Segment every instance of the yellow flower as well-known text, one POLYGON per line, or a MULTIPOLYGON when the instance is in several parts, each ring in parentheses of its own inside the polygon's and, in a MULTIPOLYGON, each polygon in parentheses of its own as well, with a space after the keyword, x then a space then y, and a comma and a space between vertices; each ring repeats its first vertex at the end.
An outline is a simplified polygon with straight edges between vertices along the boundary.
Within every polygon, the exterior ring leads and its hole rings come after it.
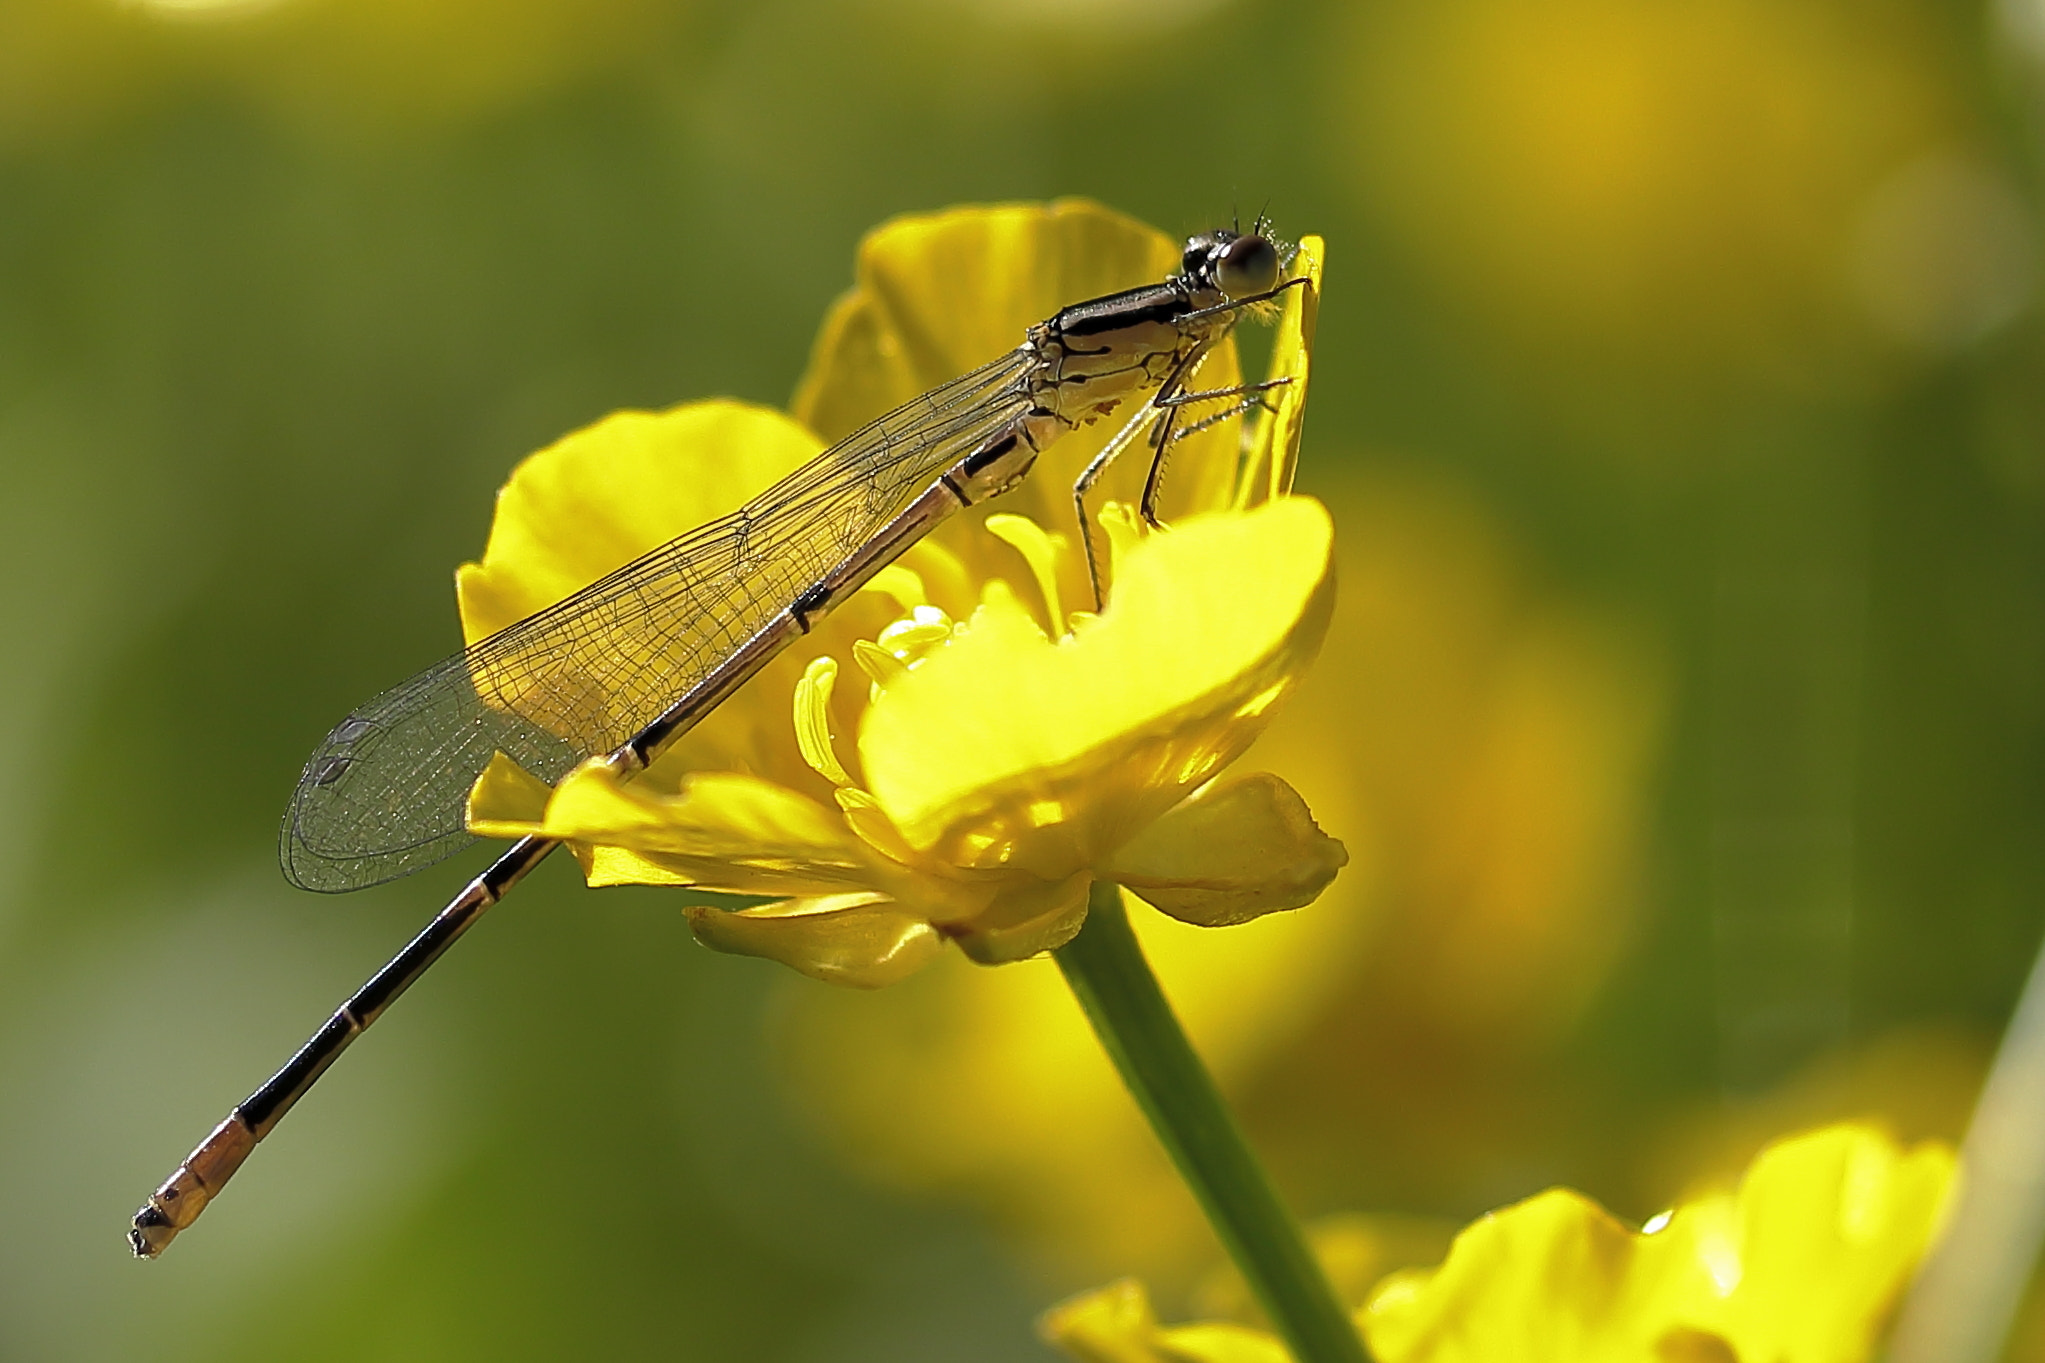
MULTIPOLYGON (((780 960, 818 978, 871 987, 923 966, 949 938, 981 962, 1016 960, 1061 944, 1079 929, 1091 881, 1115 880, 1182 921, 1216 926, 1310 903, 1346 859, 1287 784, 1267 774, 1215 779, 1252 742, 1315 655, 1332 607, 1332 526, 1317 502, 1284 496, 1297 444, 1313 312, 1296 289, 1279 336, 1278 368, 1294 380, 1245 444, 1233 420, 1191 437, 1175 451, 1163 509, 1172 533, 1146 536, 1118 506, 1105 513, 1113 591, 1099 616, 1066 609, 1091 593, 1072 531, 1071 481, 1115 427, 1112 420, 1053 445, 1024 487, 939 529, 817 630, 803 655, 784 656, 641 778, 624 784, 602 763, 585 764, 551 791, 501 758, 472 793, 470 825, 484 834, 567 839, 594 884, 655 883, 777 898, 749 909, 690 908, 697 935, 710 946, 780 960)), ((496 630, 744 499, 873 416, 1016 345, 1026 327, 1071 301, 1164 276, 1179 255, 1169 239, 1089 203, 963 210, 886 225, 861 246, 858 287, 832 310, 791 418, 727 401, 613 416, 527 460, 503 492, 485 559, 459 575, 464 623, 471 639, 496 630)), ((1098 495, 1131 503, 1147 471, 1138 455, 1114 467, 1098 495)), ((1232 347, 1201 370, 1200 387, 1239 382, 1232 347)), ((1308 239, 1297 268, 1318 269, 1318 243, 1308 239)))
POLYGON ((1615 382, 1553 382, 1556 367, 1590 365, 1708 396, 1727 380, 1799 387, 1862 381, 1860 326, 1838 257, 1872 196, 1896 167, 1961 136, 1937 53, 1916 10, 1775 5, 1733 0, 1671 6, 1612 0, 1454 0, 1434 5, 1348 7, 1346 80, 1329 88, 1353 189, 1420 273, 1486 324, 1548 401, 1593 401, 1601 430, 1614 419, 1615 382))
MULTIPOLYGON (((1579 1193, 1557 1188, 1481 1219, 1462 1232, 1439 1268, 1395 1272, 1377 1286, 1354 1317, 1381 1363, 1847 1363, 1869 1357, 1890 1306, 1937 1230, 1955 1172, 1951 1149, 1933 1142, 1905 1150, 1871 1127, 1847 1123, 1779 1141, 1757 1157, 1737 1190, 1698 1197, 1632 1231, 1579 1193)), ((1161 1327, 1140 1284, 1128 1280, 1058 1305, 1041 1322, 1046 1336, 1086 1363, 1279 1363, 1287 1354, 1268 1333, 1240 1321, 1161 1327)))
MULTIPOLYGON (((1618 622, 1544 583, 1504 528, 1461 491, 1409 477, 1350 475, 1326 488, 1341 534, 1336 612, 1316 667, 1243 763, 1281 772, 1350 851, 1351 863, 1308 914, 1277 914, 1221 935, 1153 913, 1130 921, 1196 1047, 1282 1184, 1326 1205, 1348 1205, 1391 1179, 1442 1205, 1467 1205, 1530 1149, 1588 1164, 1610 1145, 1611 1094, 1558 1091, 1550 1059, 1627 947, 1662 683, 1649 655, 1618 622)), ((1127 1096, 1051 961, 1023 963, 995 977, 948 959, 877 999, 786 984, 777 1035, 793 1101, 817 1122, 834 1157, 888 1188, 963 1202, 986 1214, 1059 1285, 1137 1272, 1164 1290, 1198 1269, 1201 1214, 1127 1096)), ((1832 1109, 1768 1127, 1771 1133, 1846 1114, 1832 1109)))

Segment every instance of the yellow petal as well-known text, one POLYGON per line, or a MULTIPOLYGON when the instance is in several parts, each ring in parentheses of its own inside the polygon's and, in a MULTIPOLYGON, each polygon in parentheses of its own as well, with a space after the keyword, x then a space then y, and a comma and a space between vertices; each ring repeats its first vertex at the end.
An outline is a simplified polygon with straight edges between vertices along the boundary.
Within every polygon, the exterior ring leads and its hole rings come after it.
POLYGON ((1169 1363, 1291 1363, 1291 1355, 1278 1340, 1261 1331, 1228 1322, 1204 1322, 1181 1326, 1168 1327, 1160 1331, 1161 1356, 1169 1363))
POLYGON ((1010 514, 994 514, 987 517, 986 528, 990 533, 1012 546, 1023 557, 1037 586, 1045 607, 1045 625, 1047 633, 1054 638, 1066 632, 1065 617, 1058 585, 1057 571, 1064 537, 1050 535, 1034 521, 1022 516, 1010 514))
POLYGON ((561 782, 537 818, 516 816, 532 814, 532 781, 502 757, 487 770, 471 794, 471 827, 492 837, 544 836, 574 843, 593 884, 646 883, 685 885, 744 894, 813 895, 872 889, 877 881, 871 858, 835 812, 771 782, 736 772, 693 773, 673 795, 621 779, 606 763, 584 763, 561 782))
POLYGON ((925 590, 924 600, 915 604, 935 604, 957 616, 968 613, 977 595, 977 574, 954 549, 946 544, 942 526, 939 533, 919 541, 904 553, 898 563, 914 572, 925 590))
MULTIPOLYGON (((522 462, 499 495, 490 538, 481 562, 462 566, 456 582, 465 636, 471 642, 524 618, 632 560, 733 509, 818 453, 820 441, 786 416, 763 408, 722 400, 689 404, 660 413, 620 412, 566 437, 522 462)), ((788 694, 801 660, 783 657, 691 734, 655 768, 655 780, 672 783, 676 772, 694 766, 769 772, 784 780, 806 780, 788 720, 788 694)), ((608 679, 618 650, 653 645, 593 630, 572 656, 559 658, 542 694, 513 676, 479 678, 485 689, 533 720, 591 748, 600 740, 594 730, 577 728, 574 717, 613 713, 608 679)), ((847 627, 887 617, 877 596, 865 605, 850 604, 839 615, 847 627)))
POLYGON ((1166 814, 1118 852, 1102 873, 1169 915, 1201 927, 1241 923, 1270 912, 1300 908, 1314 900, 1349 859, 1341 843, 1321 832, 1302 798, 1281 779, 1267 772, 1227 778, 1166 814))
POLYGON ((826 656, 812 660, 797 684, 794 699, 794 717, 799 749, 808 765, 837 787, 853 783, 836 756, 829 708, 838 670, 836 660, 826 656))
POLYGON ((1309 499, 1288 498, 1245 513, 1195 519, 1132 550, 1107 612, 1078 636, 1054 644, 1019 605, 992 597, 967 630, 882 694, 866 712, 859 739, 869 789, 911 845, 960 866, 1026 864, 1048 881, 1102 860, 1236 756, 1263 726, 1271 707, 1311 661, 1325 627, 1332 590, 1330 559, 1332 529, 1325 510, 1309 499))
MULTIPOLYGON (((626 848, 578 842, 568 844, 582 868, 586 883, 590 888, 604 888, 622 885, 650 885, 692 889, 709 888, 703 884, 702 868, 691 863, 674 864, 656 855, 646 855, 626 848)), ((768 888, 760 893, 784 893, 782 889, 768 888)), ((749 893, 732 889, 731 893, 749 893)))
POLYGON ((1287 1363, 1289 1354, 1271 1335, 1229 1323, 1219 1322, 1161 1328, 1141 1282, 1125 1280, 1075 1297, 1048 1310, 1038 1320, 1039 1335, 1082 1363, 1287 1363))
POLYGON ((1289 290, 1275 341, 1269 378, 1287 378, 1290 382, 1266 396, 1275 409, 1260 412, 1247 438, 1243 471, 1237 488, 1237 506, 1252 506, 1290 492, 1297 465, 1318 311, 1325 246, 1320 236, 1304 236, 1291 269, 1292 276, 1309 278, 1311 284, 1289 290))
POLYGON ((1758 1157, 1737 1193, 1708 1196, 1677 1209, 1650 1233, 1633 1232, 1580 1194, 1557 1188, 1485 1218, 1462 1233, 1440 1269, 1394 1274, 1378 1287, 1363 1316, 1372 1348, 1384 1363, 1472 1363, 1509 1356, 1535 1363, 1635 1363, 1644 1359, 1753 1359, 1779 1363, 1846 1363, 1868 1357, 1878 1329, 1937 1226, 1955 1166, 1950 1150, 1930 1143, 1906 1152, 1870 1127, 1848 1124, 1779 1142, 1758 1157))
MULTIPOLYGON (((828 439, 837 439, 885 411, 1020 345, 1030 328, 1069 304, 1162 279, 1180 267, 1183 243, 1092 202, 1068 198, 1054 203, 972 207, 896 219, 874 230, 860 245, 855 288, 833 305, 792 406, 795 416, 828 439)), ((956 518, 935 537, 984 567, 1005 572, 1010 566, 971 544, 990 507, 1027 516, 1049 530, 1076 529, 1070 489, 1079 471, 1137 409, 1129 404, 1052 446, 1019 489, 956 518)), ((1229 504, 1240 452, 1240 424, 1230 420, 1175 444, 1161 504, 1167 521, 1229 504)), ((1095 508, 1111 499, 1135 502, 1149 473, 1146 457, 1138 449, 1114 465, 1092 494, 1095 508)), ((1195 389, 1225 388, 1241 382, 1236 349, 1231 338, 1218 345, 1197 372, 1195 389)), ((1066 600, 1091 599, 1083 570, 1074 562, 1059 583, 1066 600)), ((932 582, 934 602, 961 612, 972 602, 948 596, 932 582)), ((1192 419, 1213 410, 1202 405, 1187 412, 1192 419)))
POLYGON ((1108 501, 1097 515, 1096 520, 1106 537, 1111 577, 1119 575, 1122 563, 1129 553, 1146 536, 1147 528, 1141 520, 1135 501, 1108 501))
POLYGON ((1933 1142, 1902 1152, 1884 1134, 1867 1127, 1844 1126, 1780 1143, 1757 1160, 1740 1192, 1737 1204, 1743 1273, 1727 1325, 1742 1358, 1783 1358, 1793 1362, 1866 1357, 1894 1298, 1928 1248, 1939 1225, 1957 1165, 1951 1150, 1933 1142))
POLYGON ((1155 1346, 1159 1323, 1144 1285, 1136 1279, 1126 1279, 1076 1296, 1047 1309, 1038 1319, 1039 1336, 1084 1363, 1158 1363, 1160 1356, 1155 1346))
POLYGON ((1055 949, 1075 936, 1084 922, 1091 875, 1083 869, 1060 882, 1048 882, 1022 875, 1005 885, 984 907, 951 930, 964 954, 983 964, 1000 964, 1022 960, 1055 949))
POLYGON ((519 838, 538 831, 545 818, 546 807, 554 789, 502 753, 496 753, 470 791, 465 822, 471 831, 484 837, 519 838))
POLYGON ((652 549, 736 507, 818 453, 822 445, 812 433, 778 411, 727 400, 690 403, 659 413, 623 410, 571 434, 522 461, 500 493, 484 558, 457 571, 457 591, 466 641, 472 643, 548 606, 652 549))
POLYGON ((697 939, 716 950, 774 960, 827 983, 874 989, 896 982, 926 965, 943 950, 943 938, 928 923, 874 894, 847 894, 730 911, 697 904, 686 909, 697 939))
POLYGON ((1153 229, 1091 201, 1067 198, 1047 205, 1023 204, 970 207, 896 218, 868 233, 858 249, 855 288, 836 302, 826 320, 791 408, 796 417, 828 440, 840 439, 875 416, 1020 345, 1028 328, 1073 302, 1160 280, 1179 265, 1180 245, 1153 229))

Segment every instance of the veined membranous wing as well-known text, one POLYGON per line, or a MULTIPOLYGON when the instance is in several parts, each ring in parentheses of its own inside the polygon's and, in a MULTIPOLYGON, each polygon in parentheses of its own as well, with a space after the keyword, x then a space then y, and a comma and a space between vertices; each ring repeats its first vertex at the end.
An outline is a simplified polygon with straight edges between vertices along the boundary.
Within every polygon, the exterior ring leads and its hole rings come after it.
POLYGON ((449 856, 473 840, 463 820, 469 790, 497 752, 552 784, 587 757, 613 751, 652 721, 859 547, 956 460, 1015 421, 1027 408, 1031 356, 1019 350, 929 392, 864 426, 731 513, 688 532, 541 611, 436 664, 356 710, 333 729, 308 761, 287 811, 280 848, 285 875, 304 889, 344 892, 394 879, 449 856))

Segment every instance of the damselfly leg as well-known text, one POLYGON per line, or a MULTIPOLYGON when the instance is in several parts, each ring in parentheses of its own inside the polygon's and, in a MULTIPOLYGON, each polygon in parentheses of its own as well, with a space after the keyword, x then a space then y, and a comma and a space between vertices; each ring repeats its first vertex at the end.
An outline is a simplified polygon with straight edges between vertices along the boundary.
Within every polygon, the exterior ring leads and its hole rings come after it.
MULTIPOLYGON (((1075 481, 1073 495, 1074 508, 1096 611, 1105 607, 1105 591, 1086 497, 1107 470, 1149 426, 1150 462, 1138 510, 1145 523, 1155 529, 1162 525, 1156 513, 1165 467, 1174 443, 1264 404, 1262 395, 1292 382, 1287 377, 1211 390, 1187 392, 1182 385, 1195 374, 1211 349, 1211 340, 1183 356, 1160 385, 1156 394, 1108 441, 1075 481), (1176 426, 1178 410, 1187 406, 1246 395, 1251 400, 1183 427, 1176 426)), ((1270 303, 1289 289, 1308 282, 1297 277, 1273 288, 1193 314, 1205 321, 1230 318, 1213 340, 1224 334, 1234 314, 1270 303)))

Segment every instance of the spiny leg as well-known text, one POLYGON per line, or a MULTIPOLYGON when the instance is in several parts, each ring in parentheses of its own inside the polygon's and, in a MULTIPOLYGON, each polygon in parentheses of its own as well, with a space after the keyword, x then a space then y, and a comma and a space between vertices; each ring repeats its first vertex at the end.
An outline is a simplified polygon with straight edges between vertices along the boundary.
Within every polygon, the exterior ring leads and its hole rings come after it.
MULTIPOLYGON (((1200 419, 1180 429, 1177 438, 1181 440, 1204 431, 1229 419, 1260 409, 1267 413, 1276 414, 1276 409, 1264 394, 1273 389, 1288 386, 1295 380, 1288 376, 1253 385, 1245 385, 1243 391, 1250 394, 1241 401, 1221 411, 1200 419)), ((1221 394, 1188 395, 1192 397, 1217 396, 1221 394)))
POLYGON ((1205 431, 1230 419, 1260 409, 1268 413, 1276 411, 1269 400, 1260 395, 1254 395, 1220 411, 1178 429, 1175 440, 1182 440, 1205 431))
MULTIPOLYGON (((1169 441, 1169 430, 1174 414, 1172 399, 1178 395, 1181 386, 1200 366, 1211 352, 1212 340, 1199 343, 1178 359, 1155 393, 1089 464, 1074 485, 1074 504, 1097 611, 1105 608, 1105 594, 1084 497, 1113 461, 1132 443, 1141 426, 1155 414, 1155 422, 1149 438, 1153 448, 1153 478, 1157 454, 1169 441)), ((1154 527, 1155 520, 1146 516, 1154 527)))
POLYGON ((1182 392, 1154 400, 1152 405, 1158 407, 1175 407, 1193 405, 1201 402, 1261 393, 1289 385, 1293 381, 1290 375, 1255 383, 1243 384, 1218 389, 1182 392))
MULTIPOLYGON (((1085 497, 1117 456, 1124 452, 1153 413, 1157 415, 1149 437, 1154 451, 1139 509, 1146 525, 1162 528, 1156 512, 1164 465, 1175 442, 1264 403, 1261 394, 1293 382, 1287 377, 1199 392, 1181 392, 1178 386, 1194 373, 1208 356, 1209 347, 1203 345, 1184 359, 1166 379, 1153 399, 1109 441, 1074 483, 1074 506, 1096 609, 1104 608, 1105 595, 1085 497), (1175 409, 1188 404, 1244 396, 1250 400, 1174 432, 1175 409)), ((1264 302, 1309 281, 1303 277, 1285 281, 1272 290, 1253 298, 1233 301, 1194 316, 1227 313, 1264 302)))
POLYGON ((1135 441, 1143 426, 1154 418, 1162 421, 1166 414, 1158 411, 1154 402, 1142 406, 1136 414, 1101 450, 1082 472, 1073 487, 1073 500, 1096 610, 1104 608, 1104 592, 1085 497, 1116 457, 1135 441))
POLYGON ((1174 412, 1179 408, 1202 402, 1247 396, 1247 400, 1234 405, 1222 412, 1168 432, 1160 438, 1154 437, 1154 451, 1139 510, 1145 523, 1154 529, 1162 527, 1155 510, 1161 491, 1164 469, 1172 447, 1177 442, 1264 403, 1263 393, 1291 383, 1290 376, 1275 379, 1197 392, 1180 392, 1157 397, 1152 405, 1174 412))

